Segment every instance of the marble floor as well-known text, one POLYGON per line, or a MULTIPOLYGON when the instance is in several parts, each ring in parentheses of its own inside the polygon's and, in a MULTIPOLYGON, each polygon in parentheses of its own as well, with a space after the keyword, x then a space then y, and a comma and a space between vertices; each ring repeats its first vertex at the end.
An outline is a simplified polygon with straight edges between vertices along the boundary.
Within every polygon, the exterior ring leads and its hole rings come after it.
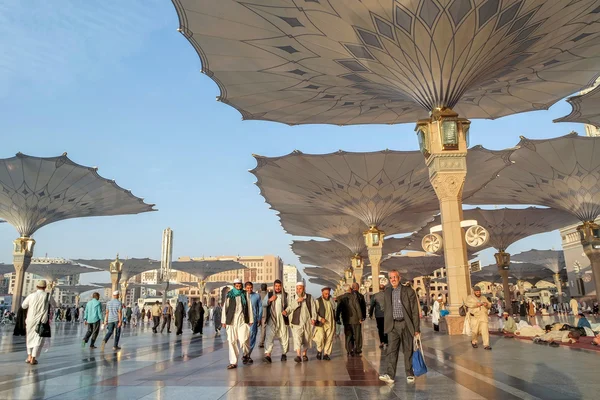
POLYGON ((536 345, 530 342, 491 336, 493 352, 470 348, 468 337, 434 334, 431 329, 423 329, 424 352, 429 371, 427 375, 418 378, 414 384, 407 384, 401 369, 394 385, 385 385, 377 379, 382 358, 377 343, 374 323, 369 321, 364 328, 365 343, 363 356, 347 358, 339 338, 334 344, 332 361, 317 361, 313 350, 308 363, 295 364, 291 356, 285 364, 280 362, 279 344, 275 346, 272 364, 262 364, 259 347, 254 352, 255 365, 245 366, 240 363, 237 370, 227 370, 227 345, 224 334, 216 337, 212 326, 206 326, 204 337, 192 336, 189 330, 182 336, 152 333, 148 325, 136 328, 125 327, 121 340, 122 351, 114 352, 110 341, 104 352, 80 347, 84 326, 77 324, 63 323, 53 324, 53 337, 39 358, 39 365, 31 366, 25 363, 25 338, 13 337, 10 329, 0 328, 0 399, 128 399, 257 399, 267 397, 271 399, 443 399, 596 399, 600 390, 600 384, 597 380, 600 352, 595 352, 536 345))

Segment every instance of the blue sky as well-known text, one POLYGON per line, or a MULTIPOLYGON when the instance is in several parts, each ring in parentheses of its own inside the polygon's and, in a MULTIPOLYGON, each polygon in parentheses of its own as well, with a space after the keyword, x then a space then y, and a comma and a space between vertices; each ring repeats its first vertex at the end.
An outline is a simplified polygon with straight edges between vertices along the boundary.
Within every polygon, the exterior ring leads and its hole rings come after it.
MULTIPOLYGON (((200 72, 200 61, 192 47, 177 31, 178 21, 174 8, 168 0, 83 2, 78 0, 63 1, 58 8, 53 2, 37 1, 0 3, 0 123, 3 137, 0 158, 10 157, 19 152, 39 156, 56 156, 66 151, 75 162, 99 168, 99 173, 158 206, 159 212, 132 216, 91 218, 59 222, 43 228, 35 234, 36 254, 72 258, 108 258, 118 254, 131 257, 160 257, 161 230, 170 226, 174 231, 174 256, 278 254, 288 263, 298 263, 289 247, 292 237, 283 233, 275 214, 264 202, 248 170, 255 166, 253 153, 269 156, 285 155, 295 149, 308 153, 323 153, 341 149, 349 151, 402 150, 418 148, 413 125, 336 127, 317 125, 289 127, 282 124, 254 121, 242 122, 238 111, 215 101, 217 86, 200 72)), ((570 112, 570 106, 562 100, 549 110, 507 117, 494 121, 473 120, 470 143, 496 149, 514 146, 522 135, 532 138, 554 137, 585 129, 579 124, 553 124, 552 120, 570 112)), ((560 248, 560 236, 556 232, 525 239, 509 249, 515 253, 532 248, 560 248)), ((0 262, 11 262, 12 242, 18 235, 9 224, 0 227, 0 262)), ((483 265, 493 260, 487 251, 483 265)), ((97 276, 81 280, 109 280, 97 276)))

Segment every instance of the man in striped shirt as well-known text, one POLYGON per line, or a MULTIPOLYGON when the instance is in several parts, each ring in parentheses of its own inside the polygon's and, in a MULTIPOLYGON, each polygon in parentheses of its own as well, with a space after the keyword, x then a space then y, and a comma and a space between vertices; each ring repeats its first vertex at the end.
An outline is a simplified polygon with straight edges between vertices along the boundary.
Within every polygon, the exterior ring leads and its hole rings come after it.
POLYGON ((118 300, 119 296, 119 291, 113 291, 113 299, 107 303, 106 308, 105 322, 107 327, 107 332, 102 342, 101 346, 101 350, 104 350, 105 345, 112 335, 114 330, 115 334, 113 350, 117 351, 121 349, 118 345, 121 332, 121 328, 123 319, 122 312, 122 303, 118 300))

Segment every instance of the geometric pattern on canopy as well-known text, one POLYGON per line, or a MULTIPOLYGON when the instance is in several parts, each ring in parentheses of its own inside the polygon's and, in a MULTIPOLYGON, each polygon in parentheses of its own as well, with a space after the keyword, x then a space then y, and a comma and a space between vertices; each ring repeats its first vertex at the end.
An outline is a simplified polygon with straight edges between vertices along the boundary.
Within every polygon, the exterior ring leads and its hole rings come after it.
MULTIPOLYGON (((279 218, 282 226, 287 233, 297 236, 328 238, 342 244, 348 248, 352 253, 366 255, 365 239, 363 233, 369 228, 362 221, 352 216, 346 215, 314 215, 292 214, 280 214, 279 218)), ((431 219, 431 213, 414 214, 408 213, 399 213, 385 219, 378 227, 387 234, 394 234, 400 232, 411 232, 418 228, 431 219)), ((409 239, 397 239, 387 238, 384 242, 384 253, 386 254, 403 250, 409 239)))
MULTIPOLYGON (((144 272, 153 270, 160 269, 161 262, 147 258, 138 259, 136 258, 131 258, 129 259, 118 259, 122 264, 121 282, 125 282, 135 276, 144 272)), ((91 266, 105 271, 109 271, 111 263, 115 261, 115 259, 95 259, 91 260, 87 259, 79 259, 74 261, 81 264, 91 266)))
POLYGON ((47 262, 42 259, 37 260, 33 259, 26 272, 40 276, 49 281, 49 283, 65 277, 71 275, 94 272, 102 272, 95 268, 90 268, 79 264, 75 262, 66 261, 60 262, 47 262))
MULTIPOLYGON (((552 231, 578 222, 578 220, 570 214, 560 210, 544 208, 528 207, 530 208, 516 209, 504 208, 491 210, 476 208, 463 211, 463 220, 476 220, 477 224, 489 231, 489 240, 486 245, 476 248, 467 247, 469 256, 490 247, 504 251, 515 242, 532 235, 552 231)), ((423 236, 429 233, 430 228, 441 224, 440 217, 436 216, 435 220, 414 235, 414 240, 408 248, 415 249, 420 249, 423 236)))
POLYGON ((238 262, 231 260, 193 260, 191 261, 173 261, 171 265, 171 269, 188 273, 197 277, 202 280, 205 280, 212 275, 222 272, 234 270, 246 269, 246 267, 238 262))
POLYGON ((428 115, 433 108, 443 106, 451 107, 466 118, 495 118, 524 111, 546 109, 558 100, 577 91, 594 81, 600 70, 600 12, 600 0, 567 1, 547 0, 489 0, 303 1, 275 0, 254 3, 238 0, 173 0, 179 19, 180 31, 197 51, 202 63, 202 71, 218 85, 220 92, 219 100, 236 108, 244 119, 262 119, 292 124, 315 123, 345 124, 396 123, 413 122, 428 115))
POLYGON ((420 276, 428 276, 437 270, 445 267, 444 257, 423 252, 418 252, 407 252, 399 256, 392 256, 382 261, 381 266, 381 270, 388 273, 392 270, 398 270, 403 279, 410 280, 420 276))
MULTIPOLYGON (((283 214, 300 214, 309 215, 322 214, 349 215, 359 219, 367 226, 383 224, 387 218, 399 213, 416 213, 439 210, 439 203, 429 180, 429 171, 420 151, 384 151, 361 153, 338 152, 320 155, 308 155, 297 151, 285 156, 269 158, 255 155, 257 166, 251 171, 257 178, 256 185, 271 208, 283 214)), ((467 158, 468 171, 463 196, 468 197, 483 187, 508 165, 508 157, 513 150, 491 151, 478 146, 470 149, 467 158)), ((403 232, 385 232, 390 235, 403 232)))
POLYGON ((70 160, 65 153, 61 156, 48 158, 34 157, 19 153, 14 157, 0 160, 0 216, 13 226, 23 236, 30 236, 41 227, 57 221, 72 218, 132 214, 153 211, 154 204, 145 204, 143 199, 134 196, 131 192, 120 187, 112 180, 105 179, 97 173, 97 168, 85 167, 70 160))
POLYGON ((502 171, 499 176, 479 192, 465 200, 465 204, 520 204, 541 205, 569 212, 583 222, 595 220, 600 214, 600 137, 589 137, 579 136, 575 132, 559 138, 534 140, 522 138, 517 149, 509 156, 514 163, 502 171))
MULTIPOLYGON (((339 275, 344 276, 344 271, 351 267, 351 257, 355 254, 345 246, 335 241, 318 241, 314 240, 306 241, 298 241, 294 240, 291 246, 292 251, 299 257, 299 261, 303 264, 326 268, 330 269, 339 275)), ((371 269, 365 266, 362 273, 365 273, 366 269, 371 269)), ((362 254, 364 258, 367 254, 362 254)))
POLYGON ((600 80, 596 82, 596 87, 586 93, 568 98, 567 101, 572 107, 571 113, 564 117, 554 120, 554 122, 576 122, 593 125, 600 128, 600 80))
POLYGON ((522 262, 540 265, 550 270, 555 274, 559 273, 566 268, 565 260, 563 251, 551 250, 539 250, 533 249, 512 256, 511 259, 516 262, 522 262))

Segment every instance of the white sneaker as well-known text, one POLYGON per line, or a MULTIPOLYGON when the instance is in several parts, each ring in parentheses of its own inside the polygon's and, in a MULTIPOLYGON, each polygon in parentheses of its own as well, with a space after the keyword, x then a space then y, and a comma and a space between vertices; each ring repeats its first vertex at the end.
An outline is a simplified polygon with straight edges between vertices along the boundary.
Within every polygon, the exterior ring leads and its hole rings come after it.
POLYGON ((394 381, 388 374, 384 374, 379 376, 379 380, 383 381, 384 382, 389 384, 393 384, 394 382, 394 381))
POLYGON ((413 376, 407 376, 407 383, 414 383, 415 381, 415 377, 413 376))

